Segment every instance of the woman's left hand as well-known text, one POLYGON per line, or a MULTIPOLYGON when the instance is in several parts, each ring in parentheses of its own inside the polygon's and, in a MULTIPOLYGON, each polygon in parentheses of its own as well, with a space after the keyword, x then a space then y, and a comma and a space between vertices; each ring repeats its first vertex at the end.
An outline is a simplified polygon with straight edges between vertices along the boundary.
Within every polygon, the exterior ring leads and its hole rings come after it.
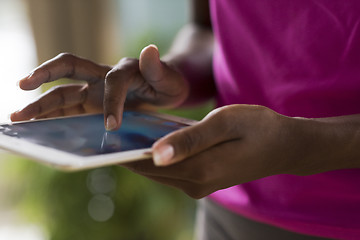
POLYGON ((172 133, 162 138, 153 145, 153 155, 154 161, 142 161, 123 164, 123 166, 137 173, 164 184, 173 186, 182 190, 193 198, 201 198, 217 190, 269 176, 289 172, 295 164, 291 161, 296 159, 295 153, 301 151, 301 144, 292 144, 294 137, 291 133, 293 119, 281 115, 265 107, 248 105, 231 105, 214 110, 197 124, 172 133))

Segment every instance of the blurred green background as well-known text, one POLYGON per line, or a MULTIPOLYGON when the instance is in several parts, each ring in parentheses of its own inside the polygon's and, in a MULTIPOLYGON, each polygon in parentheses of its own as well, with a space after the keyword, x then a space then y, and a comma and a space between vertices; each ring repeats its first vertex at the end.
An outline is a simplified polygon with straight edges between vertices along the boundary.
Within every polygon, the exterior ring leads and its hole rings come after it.
MULTIPOLYGON (((0 171, 1 181, 0 188, 1 198, 5 205, 14 208, 26 222, 37 224, 43 228, 51 240, 66 240, 70 239, 85 240, 101 239, 110 240, 115 239, 138 240, 143 239, 170 240, 187 240, 192 239, 195 210, 195 202, 180 191, 155 183, 143 177, 134 174, 125 169, 116 166, 72 173, 64 173, 14 155, 2 154, 2 158, 6 158, 6 164, 2 164, 0 171)), ((94 59, 94 61, 105 61, 109 64, 113 64, 123 56, 137 57, 142 48, 152 43, 156 43, 162 55, 167 51, 176 33, 187 20, 188 16, 188 2, 184 0, 119 0, 115 1, 104 1, 112 7, 104 9, 105 16, 110 11, 112 15, 110 33, 109 38, 113 37, 108 44, 113 46, 104 58, 101 45, 97 51, 101 54, 85 56, 90 51, 86 50, 77 54, 94 59)), ((199 120, 213 108, 212 102, 196 108, 166 111, 168 113, 199 120)), ((39 48, 40 37, 36 35, 37 31, 47 33, 37 25, 33 15, 32 20, 34 34, 37 45, 39 62, 54 57, 54 53, 39 48)), ((48 47, 55 52, 75 52, 80 49, 76 47, 70 48, 48 47)), ((27 3, 31 18, 34 5, 43 3, 29 0, 27 3)), ((97 44, 107 44, 106 38, 99 40, 97 44)), ((85 6, 89 2, 79 1, 84 4, 77 7, 85 6)), ((94 36, 84 36, 85 41, 94 36)), ((65 36, 66 40, 72 39, 70 35, 65 36)), ((68 1, 62 1, 58 4, 64 4, 68 1)), ((56 42, 50 39, 50 43, 56 42)), ((105 26, 99 25, 100 29, 105 26)))

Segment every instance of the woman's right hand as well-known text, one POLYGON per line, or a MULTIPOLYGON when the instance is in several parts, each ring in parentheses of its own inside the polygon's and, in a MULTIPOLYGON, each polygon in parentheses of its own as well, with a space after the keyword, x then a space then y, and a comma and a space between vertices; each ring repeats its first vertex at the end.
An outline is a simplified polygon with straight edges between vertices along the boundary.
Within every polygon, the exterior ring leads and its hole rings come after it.
POLYGON ((161 107, 175 107, 184 102, 189 93, 189 88, 187 83, 183 76, 172 67, 161 61, 157 47, 152 44, 142 50, 139 59, 123 58, 114 67, 97 64, 88 60, 67 53, 58 55, 58 56, 44 63, 37 68, 30 74, 19 82, 20 88, 24 90, 32 90, 37 88, 44 83, 51 82, 64 77, 87 82, 83 84, 75 84, 61 85, 54 88, 43 94, 37 99, 20 110, 11 114, 11 120, 16 121, 52 117, 67 116, 85 113, 95 113, 104 112, 105 127, 109 130, 114 130, 120 127, 124 105, 134 107, 138 107, 145 103, 161 107))

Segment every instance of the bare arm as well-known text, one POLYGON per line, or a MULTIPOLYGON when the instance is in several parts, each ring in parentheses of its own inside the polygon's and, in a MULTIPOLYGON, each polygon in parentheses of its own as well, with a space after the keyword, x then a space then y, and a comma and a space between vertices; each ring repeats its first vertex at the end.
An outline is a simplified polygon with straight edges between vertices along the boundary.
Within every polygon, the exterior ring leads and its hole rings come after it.
POLYGON ((180 30, 176 37, 168 54, 161 59, 171 65, 173 65, 182 73, 189 84, 190 88, 190 93, 188 98, 184 104, 189 105, 195 104, 209 99, 215 95, 215 86, 213 78, 212 63, 213 48, 214 42, 211 23, 210 19, 209 4, 208 0, 192 0, 191 5, 191 18, 189 23, 180 30))
POLYGON ((291 174, 304 176, 334 170, 360 168, 360 115, 353 115, 337 117, 312 119, 287 117, 279 114, 265 107, 249 105, 229 105, 215 110, 196 125, 172 133, 157 141, 153 146, 154 164, 164 167, 155 167, 152 162, 147 161, 124 164, 131 170, 154 180, 180 189, 192 197, 201 198, 215 191, 239 184, 278 174, 291 174))
POLYGON ((328 171, 340 169, 360 168, 360 139, 360 114, 352 115, 324 118, 316 118, 312 119, 300 118, 290 118, 289 132, 293 134, 293 146, 298 146, 292 149, 292 155, 284 166, 288 169, 287 173, 299 175, 308 175, 328 171))

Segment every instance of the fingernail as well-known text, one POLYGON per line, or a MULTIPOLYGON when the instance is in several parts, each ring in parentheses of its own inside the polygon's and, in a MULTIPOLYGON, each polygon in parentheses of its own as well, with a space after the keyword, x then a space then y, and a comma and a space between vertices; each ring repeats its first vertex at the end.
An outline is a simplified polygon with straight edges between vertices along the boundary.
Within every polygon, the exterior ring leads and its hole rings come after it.
POLYGON ((174 156, 174 149, 172 145, 166 144, 157 149, 153 152, 153 156, 154 164, 157 166, 165 166, 170 164, 171 163, 174 156))
POLYGON ((8 119, 12 121, 12 118, 17 115, 18 112, 21 112, 19 111, 20 110, 16 111, 8 115, 8 119))
POLYGON ((117 127, 117 123, 115 117, 113 115, 109 115, 107 118, 106 122, 106 126, 105 126, 107 131, 109 131, 113 130, 117 127))
POLYGON ((151 44, 147 46, 149 47, 153 47, 157 49, 158 51, 158 47, 154 44, 151 44))
POLYGON ((32 75, 32 73, 31 73, 27 75, 16 82, 16 86, 19 87, 20 87, 20 83, 21 81, 29 79, 32 75))
POLYGON ((143 48, 140 54, 141 56, 143 52, 150 47, 152 47, 156 49, 158 52, 158 48, 155 44, 151 44, 143 48))

